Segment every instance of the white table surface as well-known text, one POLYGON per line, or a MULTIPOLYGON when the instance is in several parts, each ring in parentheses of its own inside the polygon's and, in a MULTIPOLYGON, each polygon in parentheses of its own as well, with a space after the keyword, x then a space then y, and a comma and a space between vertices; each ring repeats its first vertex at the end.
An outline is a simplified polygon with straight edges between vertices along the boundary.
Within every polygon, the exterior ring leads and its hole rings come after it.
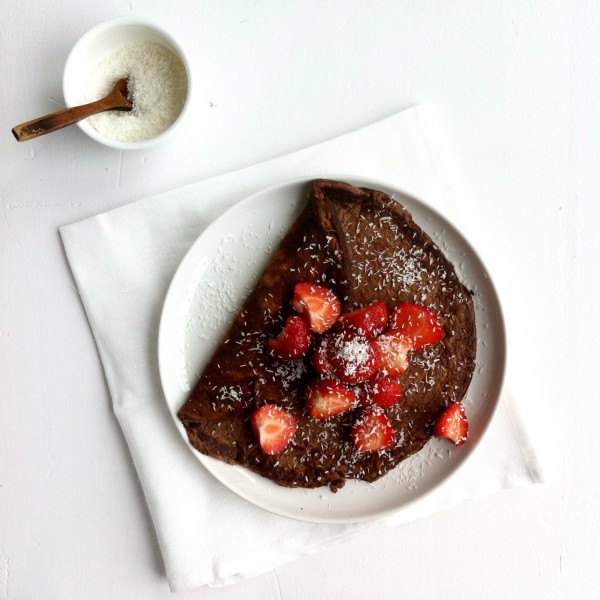
POLYGON ((600 478, 598 474, 600 400, 598 370, 598 295, 600 160, 600 5, 594 0, 339 1, 146 1, 5 0, 0 7, 0 160, 0 597, 14 599, 160 599, 170 597, 154 532, 127 448, 113 414, 98 356, 62 250, 56 227, 165 190, 286 153, 370 123, 423 100, 438 108, 451 134, 456 181, 463 196, 464 231, 484 257, 500 289, 508 323, 510 376, 546 467, 547 483, 491 496, 385 533, 374 533, 296 561, 241 584, 222 589, 201 588, 177 595, 182 598, 262 600, 268 598, 593 598, 600 588, 600 478), (10 135, 11 126, 63 107, 61 76, 67 53, 80 35, 103 19, 132 14, 161 22, 188 49, 195 74, 195 105, 187 133, 160 150, 129 154, 96 145, 75 127, 20 145, 10 135))

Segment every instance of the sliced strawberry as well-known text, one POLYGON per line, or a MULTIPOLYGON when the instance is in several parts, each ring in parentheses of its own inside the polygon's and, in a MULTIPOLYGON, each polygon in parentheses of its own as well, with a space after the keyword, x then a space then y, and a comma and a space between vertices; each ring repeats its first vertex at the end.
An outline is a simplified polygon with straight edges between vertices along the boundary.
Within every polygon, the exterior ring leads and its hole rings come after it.
POLYGON ((251 425, 256 438, 264 452, 268 454, 278 454, 284 450, 294 435, 297 429, 297 421, 295 417, 287 411, 277 405, 271 404, 265 404, 256 410, 251 417, 251 425))
POLYGON ((337 320, 341 312, 341 304, 338 298, 331 290, 313 283, 302 282, 297 284, 294 289, 294 294, 291 303, 294 310, 304 317, 309 324, 311 331, 318 333, 323 333, 333 326, 337 320))
POLYGON ((362 406, 376 405, 382 408, 388 408, 399 402, 403 394, 403 390, 401 384, 396 380, 388 377, 382 373, 377 373, 374 377, 360 386, 359 399, 362 406))
POLYGON ((372 341, 361 335, 345 332, 333 334, 326 341, 326 356, 335 376, 344 382, 354 385, 367 380, 376 372, 377 353, 372 341))
POLYGON ((305 398, 309 414, 313 417, 319 419, 327 419, 332 416, 345 412, 353 408, 356 404, 356 395, 354 391, 341 383, 333 379, 321 379, 311 382, 305 389, 305 398))
POLYGON ((468 432, 468 423, 463 406, 459 403, 453 402, 443 411, 436 421, 433 428, 433 436, 440 438, 449 439, 457 446, 464 444, 467 438, 468 432))
POLYGON ((412 340, 415 351, 420 351, 426 347, 434 345, 440 341, 443 335, 443 329, 434 311, 425 307, 413 304, 401 304, 394 309, 390 318, 390 329, 399 331, 408 338, 412 340))
POLYGON ((372 342, 361 336, 347 332, 341 333, 328 334, 322 337, 312 358, 313 365, 320 374, 335 377, 345 382, 354 384, 369 378, 374 371, 375 352, 372 342), (356 357, 352 356, 354 351, 356 357))
POLYGON ((389 422, 384 412, 378 408, 368 408, 363 413, 361 417, 355 424, 352 430, 352 438, 355 446, 359 452, 375 452, 391 448, 395 443, 395 433, 389 422))
POLYGON ((287 319, 285 327, 280 333, 277 338, 268 339, 266 343, 267 348, 270 354, 278 358, 285 359, 295 359, 301 357, 308 351, 311 341, 311 335, 307 324, 300 316, 292 316, 287 319))
POLYGON ((312 363, 317 372, 322 375, 328 376, 333 375, 333 368, 330 363, 328 357, 328 346, 329 340, 328 336, 325 336, 317 347, 311 358, 312 363))
POLYGON ((354 332, 365 336, 369 338, 372 338, 380 334, 386 329, 388 321, 388 309, 384 302, 377 301, 367 306, 348 313, 342 314, 339 318, 336 324, 336 329, 354 332))
POLYGON ((380 371, 392 378, 397 378, 401 376, 407 368, 409 363, 408 359, 410 351, 413 351, 413 342, 402 334, 396 331, 389 331, 376 338, 373 342, 377 350, 377 357, 376 370, 380 371))

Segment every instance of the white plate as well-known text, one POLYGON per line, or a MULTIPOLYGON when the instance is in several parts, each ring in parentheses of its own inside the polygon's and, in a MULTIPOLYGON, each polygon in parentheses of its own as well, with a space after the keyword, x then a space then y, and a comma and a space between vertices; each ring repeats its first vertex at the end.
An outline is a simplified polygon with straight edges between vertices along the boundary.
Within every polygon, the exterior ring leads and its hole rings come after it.
POLYGON ((165 300, 160 326, 158 355, 161 379, 168 407, 183 438, 202 464, 219 480, 238 495, 258 506, 284 516, 314 522, 354 522, 375 518, 400 509, 420 499, 447 479, 475 449, 490 421, 499 400, 505 365, 505 333, 499 301, 486 269, 471 246, 445 218, 427 205, 382 182, 356 177, 326 176, 360 186, 383 191, 402 203, 412 214, 416 222, 433 238, 456 268, 460 278, 474 293, 478 340, 475 372, 465 401, 470 427, 469 442, 457 449, 445 440, 432 439, 420 452, 410 457, 376 482, 350 481, 334 495, 328 488, 306 489, 284 488, 242 467, 232 466, 199 453, 189 442, 184 428, 177 417, 177 413, 266 265, 272 252, 306 204, 311 179, 295 180, 266 189, 237 204, 214 222, 200 235, 183 260, 175 275, 165 300))

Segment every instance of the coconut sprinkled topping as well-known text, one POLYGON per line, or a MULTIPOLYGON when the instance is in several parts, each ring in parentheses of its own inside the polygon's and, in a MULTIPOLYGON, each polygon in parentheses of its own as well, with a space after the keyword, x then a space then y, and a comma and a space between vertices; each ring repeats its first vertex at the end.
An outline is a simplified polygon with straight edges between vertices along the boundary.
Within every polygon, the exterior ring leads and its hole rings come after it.
POLYGON ((343 366, 343 371, 346 376, 351 376, 356 375, 357 371, 369 364, 372 360, 372 349, 367 339, 361 336, 354 336, 346 337, 341 336, 332 338, 331 345, 335 356, 343 366))
POLYGON ((277 367, 274 373, 277 378, 280 379, 282 385, 286 390, 289 389, 292 384, 299 379, 309 371, 308 366, 304 360, 282 361, 277 367))
POLYGON ((228 402, 233 403, 242 401, 242 388, 238 385, 230 387, 224 386, 220 387, 217 391, 217 395, 219 399, 224 402, 228 402))

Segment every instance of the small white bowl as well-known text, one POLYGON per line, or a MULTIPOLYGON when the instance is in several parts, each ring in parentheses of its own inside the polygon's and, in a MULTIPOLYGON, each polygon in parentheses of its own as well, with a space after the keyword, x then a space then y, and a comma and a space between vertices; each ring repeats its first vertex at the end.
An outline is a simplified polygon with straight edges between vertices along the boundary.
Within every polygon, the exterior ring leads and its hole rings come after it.
POLYGON ((191 73, 188 61, 181 47, 168 33, 158 26, 143 19, 135 17, 119 17, 99 24, 82 36, 72 49, 67 59, 63 76, 63 93, 68 108, 86 103, 86 88, 91 75, 103 59, 124 47, 137 42, 152 42, 160 44, 170 50, 182 61, 187 77, 187 95, 181 111, 176 120, 165 130, 151 139, 135 142, 123 142, 112 139, 99 132, 84 119, 78 123, 80 129, 93 139, 105 145, 124 150, 140 150, 159 144, 172 135, 180 125, 189 106, 191 87, 191 73))

